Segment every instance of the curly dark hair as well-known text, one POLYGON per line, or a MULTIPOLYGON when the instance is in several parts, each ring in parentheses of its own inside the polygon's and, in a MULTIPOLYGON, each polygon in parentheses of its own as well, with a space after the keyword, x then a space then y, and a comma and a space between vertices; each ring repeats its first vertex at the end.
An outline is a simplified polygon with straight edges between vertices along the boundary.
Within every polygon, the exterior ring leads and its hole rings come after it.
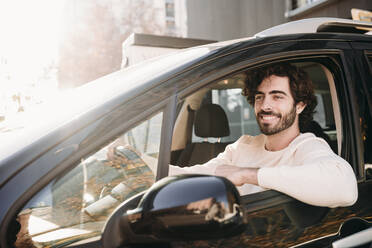
POLYGON ((264 79, 274 75, 282 77, 288 77, 292 96, 294 99, 295 104, 302 102, 306 104, 305 108, 299 116, 299 126, 301 131, 306 125, 306 124, 313 120, 313 115, 315 112, 314 110, 317 104, 317 100, 314 94, 314 88, 312 82, 306 72, 299 68, 295 66, 288 63, 278 63, 276 64, 267 66, 258 69, 254 71, 247 72, 247 76, 242 94, 247 97, 248 102, 253 106, 254 106, 255 97, 258 87, 264 79))

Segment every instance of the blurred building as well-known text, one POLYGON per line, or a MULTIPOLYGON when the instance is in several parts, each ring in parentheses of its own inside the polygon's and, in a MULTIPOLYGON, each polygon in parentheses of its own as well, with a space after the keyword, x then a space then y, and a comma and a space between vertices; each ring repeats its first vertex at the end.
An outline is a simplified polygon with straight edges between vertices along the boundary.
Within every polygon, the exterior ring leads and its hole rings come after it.
POLYGON ((163 28, 164 32, 161 36, 137 33, 131 35, 123 44, 123 53, 122 68, 143 60, 169 52, 173 50, 218 41, 248 37, 270 27, 290 21, 304 18, 319 17, 336 17, 350 19, 352 18, 351 10, 356 8, 361 9, 371 9, 372 0, 201 0, 160 0, 152 2, 154 7, 159 10, 157 21, 159 26, 163 28))
POLYGON ((64 38, 61 42, 58 78, 60 88, 68 88, 78 86, 117 70, 125 63, 126 58, 121 56, 122 44, 132 33, 137 33, 212 41, 220 41, 248 37, 273 26, 294 20, 313 17, 337 17, 351 19, 351 9, 355 8, 367 10, 372 10, 372 0, 158 0, 154 1, 142 0, 77 1, 73 0, 66 0, 64 24, 65 23, 64 38))
POLYGON ((175 34, 182 37, 222 41, 250 36, 264 29, 286 22, 284 14, 286 10, 285 4, 285 0, 191 0, 165 0, 166 4, 166 19, 168 34, 175 34))
POLYGON ((286 0, 286 7, 285 16, 290 20, 297 20, 306 18, 319 17, 335 17, 348 19, 352 19, 351 10, 353 9, 357 9, 372 10, 372 0, 286 0))
POLYGON ((183 37, 212 40, 225 40, 251 36, 267 28, 286 22, 305 18, 320 17, 334 17, 351 19, 351 9, 355 8, 367 10, 372 10, 372 0, 201 0, 165 0, 166 17, 165 19, 167 31, 166 34, 183 37))

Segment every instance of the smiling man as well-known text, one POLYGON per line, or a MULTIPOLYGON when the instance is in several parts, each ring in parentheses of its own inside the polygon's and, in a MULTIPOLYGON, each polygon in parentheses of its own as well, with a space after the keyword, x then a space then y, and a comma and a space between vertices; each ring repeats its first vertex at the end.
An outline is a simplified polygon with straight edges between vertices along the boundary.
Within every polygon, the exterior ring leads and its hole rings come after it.
POLYGON ((357 199, 357 182, 351 166, 344 160, 335 154, 325 141, 311 133, 301 133, 300 129, 313 119, 314 109, 317 103, 311 81, 305 72, 296 67, 286 63, 281 63, 257 70, 253 73, 249 74, 243 94, 247 97, 248 102, 254 107, 256 118, 262 134, 257 136, 244 135, 234 143, 226 147, 225 151, 205 164, 181 168, 174 166, 170 166, 170 174, 193 173, 211 174, 225 177, 231 180, 238 188, 242 195, 261 191, 267 189, 272 189, 282 192, 308 204, 331 207, 352 205, 357 199))

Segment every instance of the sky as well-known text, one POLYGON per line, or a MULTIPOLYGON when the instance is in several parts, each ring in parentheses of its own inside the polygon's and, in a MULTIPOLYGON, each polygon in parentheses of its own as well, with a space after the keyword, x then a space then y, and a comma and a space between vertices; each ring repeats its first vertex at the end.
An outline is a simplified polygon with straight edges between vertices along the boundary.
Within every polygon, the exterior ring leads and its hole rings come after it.
MULTIPOLYGON (((30 1, 26 0, 2 0, 0 3, 0 98, 0 116, 4 112, 14 112, 14 102, 9 102, 9 98, 17 92, 35 90, 35 84, 41 81, 38 80, 45 66, 58 59, 58 46, 59 38, 62 33, 62 22, 61 15, 64 4, 63 0, 54 1, 46 0, 34 0, 30 1)), ((56 87, 56 83, 49 83, 48 87, 56 87)), ((37 92, 41 94, 43 90, 37 92)))
POLYGON ((13 58, 19 59, 21 64, 23 58, 25 63, 33 61, 37 64, 43 60, 48 59, 55 55, 59 37, 61 32, 61 20, 60 15, 63 8, 63 1, 36 0, 30 1, 10 0, 0 1, 0 19, 1 45, 0 49, 2 55, 13 58))

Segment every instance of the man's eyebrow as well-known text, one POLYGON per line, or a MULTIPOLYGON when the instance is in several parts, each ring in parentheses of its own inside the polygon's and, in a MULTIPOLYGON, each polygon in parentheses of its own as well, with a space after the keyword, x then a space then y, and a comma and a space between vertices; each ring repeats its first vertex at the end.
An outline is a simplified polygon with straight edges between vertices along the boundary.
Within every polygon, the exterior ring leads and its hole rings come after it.
MULTIPOLYGON (((272 90, 274 91, 270 91, 269 94, 282 94, 286 96, 287 96, 287 93, 283 92, 285 91, 276 90, 272 90)), ((264 94, 264 92, 258 91, 257 92, 256 90, 255 95, 264 94)))
POLYGON ((286 96, 287 96, 287 93, 283 92, 285 91, 276 90, 272 90, 274 91, 270 91, 269 94, 282 94, 286 96))

